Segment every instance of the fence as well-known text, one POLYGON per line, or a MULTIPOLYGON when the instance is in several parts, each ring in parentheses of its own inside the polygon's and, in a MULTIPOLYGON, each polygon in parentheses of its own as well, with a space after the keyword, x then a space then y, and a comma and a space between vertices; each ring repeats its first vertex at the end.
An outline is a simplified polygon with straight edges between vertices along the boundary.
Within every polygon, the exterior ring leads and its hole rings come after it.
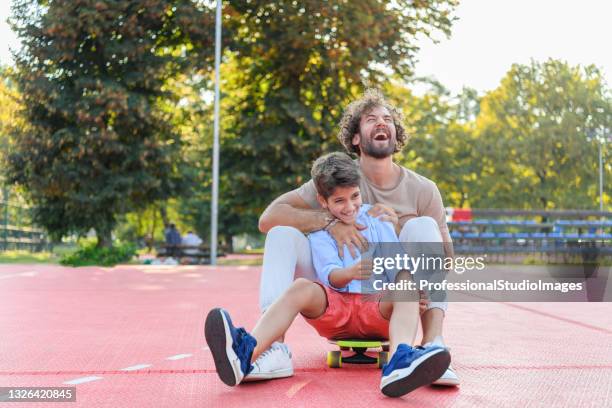
POLYGON ((612 212, 573 210, 554 211, 550 210, 511 210, 475 209, 469 210, 449 211, 450 219, 448 223, 456 253, 463 254, 485 253, 502 255, 513 254, 536 254, 547 257, 558 256, 565 257, 576 256, 584 260, 592 260, 604 256, 612 256, 612 212))
POLYGON ((51 245, 44 231, 32 225, 29 207, 18 201, 10 201, 9 190, 5 188, 1 191, 0 204, 0 251, 15 250, 27 250, 35 252, 50 250, 51 245))

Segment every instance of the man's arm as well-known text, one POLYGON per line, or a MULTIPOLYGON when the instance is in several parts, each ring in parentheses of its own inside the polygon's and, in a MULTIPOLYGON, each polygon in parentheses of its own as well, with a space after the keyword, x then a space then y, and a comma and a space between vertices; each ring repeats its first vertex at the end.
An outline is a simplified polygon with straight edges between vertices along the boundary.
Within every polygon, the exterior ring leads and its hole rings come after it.
POLYGON ((281 195, 270 204, 268 206, 259 218, 259 229, 262 233, 266 233, 275 226, 281 225, 294 227, 304 233, 308 233, 314 231, 323 229, 330 221, 330 215, 326 210, 320 209, 314 209, 299 196, 296 189, 281 195))
MULTIPOLYGON (((323 209, 317 209, 316 188, 311 180, 299 188, 284 194, 273 201, 260 216, 259 223, 259 228, 262 233, 266 233, 272 228, 280 225, 293 227, 305 234, 325 228, 332 219, 330 213, 323 209)), ((330 227, 329 231, 337 243, 340 257, 344 258, 344 245, 348 246, 350 252, 355 258, 356 248, 367 249, 367 241, 359 231, 366 228, 358 224, 348 225, 338 221, 334 226, 330 227)))

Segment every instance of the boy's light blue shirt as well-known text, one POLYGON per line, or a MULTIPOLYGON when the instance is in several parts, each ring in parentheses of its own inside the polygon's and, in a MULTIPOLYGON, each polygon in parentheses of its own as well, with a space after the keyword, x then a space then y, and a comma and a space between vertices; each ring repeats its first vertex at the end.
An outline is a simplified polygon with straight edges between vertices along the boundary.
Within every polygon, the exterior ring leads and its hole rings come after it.
MULTIPOLYGON (((340 258, 336 242, 327 231, 321 230, 312 233, 308 236, 312 253, 313 265, 320 281, 327 286, 340 292, 357 293, 363 293, 362 288, 362 281, 358 280, 352 280, 348 285, 343 288, 336 288, 331 285, 329 281, 329 276, 332 271, 336 269, 348 267, 361 260, 361 254, 358 249, 356 250, 357 256, 353 258, 347 246, 344 246, 344 259, 340 258)), ((372 244, 390 242, 396 243, 399 242, 391 222, 384 222, 367 214, 367 212, 372 206, 364 203, 360 208, 355 222, 366 227, 361 233, 373 247, 372 244)))

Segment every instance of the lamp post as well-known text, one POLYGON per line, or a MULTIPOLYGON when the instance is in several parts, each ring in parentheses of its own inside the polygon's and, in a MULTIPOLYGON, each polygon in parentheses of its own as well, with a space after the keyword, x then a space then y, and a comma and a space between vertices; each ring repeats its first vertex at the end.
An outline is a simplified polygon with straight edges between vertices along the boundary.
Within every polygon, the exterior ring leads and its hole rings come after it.
POLYGON ((219 182, 219 116, 220 82, 221 39, 221 12, 222 0, 217 0, 216 9, 215 51, 215 89, 214 112, 213 168, 213 175, 211 213, 211 231, 210 262, 211 265, 216 265, 217 261, 218 225, 218 204, 219 182))

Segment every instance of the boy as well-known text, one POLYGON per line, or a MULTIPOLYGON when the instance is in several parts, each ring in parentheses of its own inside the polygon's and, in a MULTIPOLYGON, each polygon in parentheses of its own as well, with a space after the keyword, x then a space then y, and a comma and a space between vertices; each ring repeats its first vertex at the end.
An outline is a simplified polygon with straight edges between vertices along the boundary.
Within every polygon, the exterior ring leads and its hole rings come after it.
MULTIPOLYGON (((371 297, 361 294, 361 281, 369 279, 372 271, 368 261, 347 257, 343 260, 339 257, 335 242, 325 229, 310 235, 314 267, 322 284, 298 278, 285 293, 266 311, 250 334, 242 328, 234 328, 229 315, 224 309, 214 309, 208 314, 205 327, 206 339, 214 359, 217 372, 223 382, 232 386, 241 382, 253 369, 252 363, 278 338, 287 330, 299 312, 324 338, 390 338, 391 361, 383 368, 380 390, 387 396, 396 397, 406 394, 421 386, 430 384, 441 376, 450 365, 450 355, 445 348, 433 345, 426 347, 410 347, 416 334, 419 311, 419 293, 412 293, 411 301, 372 301, 371 297)), ((338 220, 348 224, 357 222, 368 227, 361 232, 369 242, 398 242, 393 226, 367 215, 368 205, 362 205, 359 187, 360 174, 357 165, 344 153, 332 153, 319 158, 313 165, 312 176, 317 189, 319 202, 338 220)), ((397 277, 406 280, 409 276, 404 270, 397 277)))

